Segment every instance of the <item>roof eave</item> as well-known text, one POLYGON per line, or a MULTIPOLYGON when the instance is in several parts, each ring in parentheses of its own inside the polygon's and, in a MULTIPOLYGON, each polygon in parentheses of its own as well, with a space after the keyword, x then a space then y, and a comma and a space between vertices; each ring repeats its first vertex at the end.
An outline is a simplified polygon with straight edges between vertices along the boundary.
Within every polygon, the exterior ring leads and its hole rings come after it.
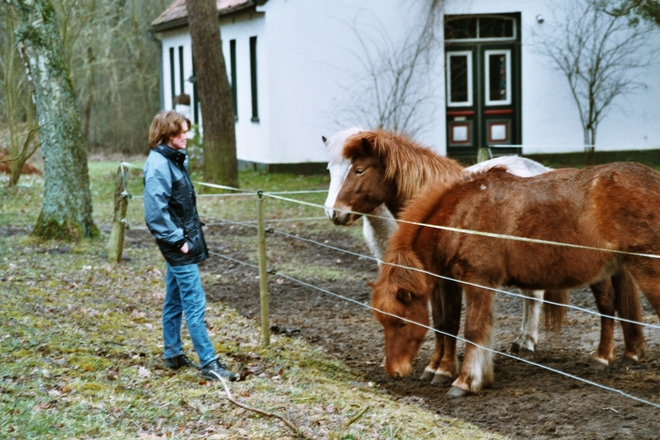
MULTIPOLYGON (((148 29, 152 32, 157 33, 175 29, 184 27, 188 27, 188 15, 184 17, 175 19, 154 25, 148 29)), ((256 12, 256 6, 264 3, 268 0, 254 0, 245 4, 230 8, 218 11, 218 17, 221 17, 231 15, 251 9, 256 12)))

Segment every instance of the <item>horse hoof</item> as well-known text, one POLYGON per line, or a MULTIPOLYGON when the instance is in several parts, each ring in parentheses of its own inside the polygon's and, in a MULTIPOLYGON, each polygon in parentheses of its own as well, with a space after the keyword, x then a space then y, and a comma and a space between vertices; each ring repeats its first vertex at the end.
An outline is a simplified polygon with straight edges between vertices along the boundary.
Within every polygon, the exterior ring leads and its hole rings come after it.
POLYGON ((596 358, 592 358, 590 364, 592 369, 596 371, 602 371, 606 370, 609 366, 608 362, 602 359, 596 358))
POLYGON ((510 347, 510 352, 515 354, 519 352, 520 350, 520 344, 516 342, 513 342, 510 347))
POLYGON ((452 386, 446 394, 448 398, 458 398, 467 396, 469 394, 468 391, 458 387, 452 386))
POLYGON ((437 373, 436 373, 433 378, 433 379, 430 384, 446 385, 451 384, 453 380, 452 378, 443 374, 437 373))
POLYGON ((624 356, 621 362, 623 366, 630 366, 638 364, 638 360, 639 361, 636 356, 634 357, 624 356))
POLYGON ((424 370, 424 371, 419 380, 422 381, 428 382, 434 380, 435 374, 436 373, 432 370, 424 370))
POLYGON ((530 360, 533 359, 535 352, 531 350, 525 348, 521 348, 517 353, 519 357, 526 360, 530 360))

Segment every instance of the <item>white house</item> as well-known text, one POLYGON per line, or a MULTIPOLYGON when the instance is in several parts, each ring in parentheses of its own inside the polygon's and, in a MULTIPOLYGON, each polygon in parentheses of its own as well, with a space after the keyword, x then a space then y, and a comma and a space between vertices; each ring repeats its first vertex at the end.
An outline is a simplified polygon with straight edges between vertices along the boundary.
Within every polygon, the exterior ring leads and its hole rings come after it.
MULTIPOLYGON (((382 92, 394 82, 392 74, 406 47, 425 26, 424 2, 404 0, 217 0, 224 54, 236 109, 237 155, 242 164, 271 167, 327 161, 320 137, 357 124, 372 129, 374 119, 367 112, 385 114, 382 92)), ((566 4, 580 0, 525 0, 445 0, 435 35, 441 43, 431 47, 410 81, 416 83, 401 96, 409 101, 398 106, 416 122, 415 137, 441 153, 456 156, 474 155, 478 146, 499 145, 521 146, 524 154, 583 151, 584 133, 567 78, 541 50, 541 42, 561 35, 561 14, 566 4)), ((630 81, 641 80, 646 88, 617 97, 598 129, 597 150, 615 150, 660 148, 660 70, 651 66, 630 81)), ((162 107, 175 108, 174 98, 182 93, 192 96, 190 115, 194 123, 202 123, 195 86, 185 0, 177 0, 152 23, 152 29, 162 42, 162 107)), ((660 38, 655 34, 648 36, 660 48, 660 38)))

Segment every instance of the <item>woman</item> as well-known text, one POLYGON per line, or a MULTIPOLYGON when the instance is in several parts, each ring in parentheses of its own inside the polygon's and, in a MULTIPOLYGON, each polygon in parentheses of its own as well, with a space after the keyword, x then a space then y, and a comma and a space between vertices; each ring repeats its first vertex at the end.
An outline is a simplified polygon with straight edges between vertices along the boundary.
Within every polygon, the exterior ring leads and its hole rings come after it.
POLYGON ((206 302, 197 264, 209 258, 196 207, 196 196, 188 174, 186 148, 190 121, 182 115, 174 111, 162 111, 155 116, 149 132, 149 146, 151 150, 144 167, 144 207, 146 223, 166 261, 166 295, 162 315, 165 367, 176 370, 182 367, 197 366, 182 352, 181 331, 182 316, 185 315, 186 323, 194 348, 200 360, 201 375, 206 379, 217 380, 221 377, 231 381, 236 380, 237 376, 218 360, 204 322, 206 302))

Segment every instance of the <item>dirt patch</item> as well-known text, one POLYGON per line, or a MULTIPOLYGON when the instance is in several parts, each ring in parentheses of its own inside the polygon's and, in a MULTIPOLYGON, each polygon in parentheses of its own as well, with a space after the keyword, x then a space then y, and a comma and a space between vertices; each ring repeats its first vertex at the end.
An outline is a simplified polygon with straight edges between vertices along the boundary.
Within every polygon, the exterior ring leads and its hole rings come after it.
MULTIPOLYGON (((513 438, 614 439, 656 439, 660 430, 659 409, 621 395, 499 354, 495 359, 495 384, 481 395, 455 400, 445 396, 448 387, 428 384, 417 380, 430 358, 433 345, 429 334, 417 360, 413 376, 399 381, 390 380, 382 367, 383 339, 381 328, 367 309, 356 303, 368 303, 370 291, 365 281, 377 278, 377 266, 372 260, 334 251, 275 234, 268 237, 269 265, 276 269, 293 261, 325 268, 331 273, 343 273, 342 277, 319 275, 305 277, 302 281, 354 301, 343 300, 331 294, 293 282, 282 274, 269 276, 270 320, 277 330, 305 340, 344 361, 362 381, 375 382, 395 399, 401 399, 431 411, 465 420, 491 432, 497 432, 513 438)), ((657 330, 645 329, 648 356, 637 365, 625 366, 619 363, 604 371, 595 371, 588 362, 598 343, 600 324, 596 316, 569 310, 568 322, 558 336, 542 334, 539 349, 534 361, 551 368, 660 404, 660 336, 657 330)), ((205 274, 207 298, 211 301, 222 301, 255 321, 260 320, 259 283, 256 269, 215 256, 201 266, 205 274)), ((208 230, 207 237, 211 251, 242 261, 255 262, 256 240, 233 241, 234 233, 246 235, 245 229, 216 226, 208 230)), ((520 299, 498 295, 497 301, 495 349, 505 351, 518 333, 521 313, 520 299)), ((298 227, 295 233, 318 242, 367 255, 366 247, 343 229, 329 226, 327 232, 314 232, 298 227)), ((571 293, 571 304, 596 309, 590 290, 582 289, 571 293)), ((644 301, 644 316, 647 322, 658 322, 650 306, 644 301)), ((621 332, 617 327, 616 342, 620 354, 623 350, 621 332)))

